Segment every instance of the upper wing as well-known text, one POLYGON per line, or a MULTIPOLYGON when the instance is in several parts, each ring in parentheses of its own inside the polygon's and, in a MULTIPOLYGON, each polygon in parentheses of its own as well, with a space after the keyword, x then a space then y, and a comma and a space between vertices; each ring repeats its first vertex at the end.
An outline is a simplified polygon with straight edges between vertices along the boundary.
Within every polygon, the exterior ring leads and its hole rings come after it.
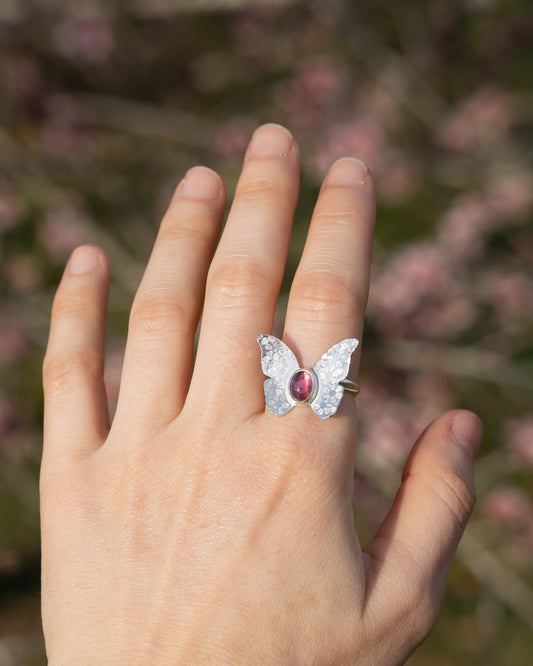
POLYGON ((332 415, 336 412, 344 391, 343 387, 339 385, 339 381, 345 379, 349 371, 350 359, 352 354, 359 344, 358 339, 344 339, 332 347, 322 356, 314 367, 314 371, 318 378, 318 392, 311 406, 316 415, 323 419, 332 415))
POLYGON ((283 415, 293 407, 295 403, 288 390, 288 380, 292 373, 300 367, 293 352, 282 341, 271 335, 263 334, 258 337, 258 342, 261 348, 261 358, 263 373, 269 377, 264 383, 265 401, 268 408, 274 415, 283 415))

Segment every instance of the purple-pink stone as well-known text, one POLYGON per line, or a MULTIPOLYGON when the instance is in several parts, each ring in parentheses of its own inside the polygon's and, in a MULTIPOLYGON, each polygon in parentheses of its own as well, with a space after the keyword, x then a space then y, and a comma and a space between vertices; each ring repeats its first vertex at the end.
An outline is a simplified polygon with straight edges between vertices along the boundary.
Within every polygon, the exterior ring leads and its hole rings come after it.
POLYGON ((313 389, 313 378, 310 372, 303 370, 299 370, 291 377, 289 388, 290 393, 294 400, 301 402, 308 400, 312 393, 313 389))

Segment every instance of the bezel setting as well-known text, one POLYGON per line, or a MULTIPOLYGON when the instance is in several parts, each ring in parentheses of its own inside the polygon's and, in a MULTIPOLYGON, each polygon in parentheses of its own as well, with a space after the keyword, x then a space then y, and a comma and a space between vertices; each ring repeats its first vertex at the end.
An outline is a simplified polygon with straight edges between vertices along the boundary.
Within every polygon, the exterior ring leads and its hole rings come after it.
POLYGON ((318 378, 314 372, 314 371, 301 368, 297 368, 290 376, 288 382, 288 392, 295 404, 303 404, 312 402, 316 396, 318 391, 318 378), (311 385, 309 389, 305 388, 305 384, 310 381, 311 385), (300 397, 300 393, 305 397, 300 397))

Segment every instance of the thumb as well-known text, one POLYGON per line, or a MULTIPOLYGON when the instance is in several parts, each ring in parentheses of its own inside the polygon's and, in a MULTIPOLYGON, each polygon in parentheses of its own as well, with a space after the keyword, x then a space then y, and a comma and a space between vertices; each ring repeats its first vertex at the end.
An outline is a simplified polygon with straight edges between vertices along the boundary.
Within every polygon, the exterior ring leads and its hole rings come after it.
MULTIPOLYGON (((473 461, 482 436, 482 424, 475 414, 463 410, 444 413, 426 429, 416 443, 405 466, 400 487, 390 511, 379 528, 373 540, 364 550, 367 579, 367 609, 370 615, 381 619, 380 625, 391 628, 401 623, 401 641, 409 652, 427 636, 437 618, 449 571, 457 546, 473 508, 475 500, 473 461)), ((396 648, 401 648, 397 641, 396 648)))

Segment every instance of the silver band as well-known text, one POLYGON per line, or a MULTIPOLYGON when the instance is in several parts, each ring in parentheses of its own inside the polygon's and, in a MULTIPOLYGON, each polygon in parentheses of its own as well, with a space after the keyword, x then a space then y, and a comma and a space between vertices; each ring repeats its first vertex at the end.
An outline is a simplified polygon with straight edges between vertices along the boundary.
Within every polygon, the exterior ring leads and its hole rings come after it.
POLYGON ((360 389, 359 385, 352 381, 347 379, 346 379, 339 381, 339 385, 343 387, 344 389, 345 390, 354 395, 354 397, 358 395, 360 391, 360 389))

